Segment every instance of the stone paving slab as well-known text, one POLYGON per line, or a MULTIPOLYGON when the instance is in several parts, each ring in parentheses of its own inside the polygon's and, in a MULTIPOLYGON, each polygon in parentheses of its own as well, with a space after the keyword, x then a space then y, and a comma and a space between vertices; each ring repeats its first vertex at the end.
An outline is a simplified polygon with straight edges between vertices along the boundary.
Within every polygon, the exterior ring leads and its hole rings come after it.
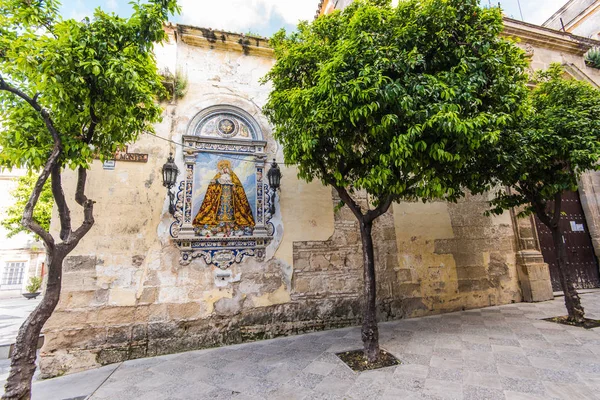
MULTIPOLYGON (((71 399, 86 395, 92 400, 151 399, 418 399, 510 400, 537 399, 600 399, 600 328, 588 330, 547 322, 540 319, 565 314, 563 299, 558 298, 553 301, 533 304, 522 303, 380 324, 381 346, 402 360, 402 365, 355 374, 333 353, 360 347, 360 328, 354 327, 226 347, 130 361, 100 369, 34 383, 33 400, 51 400, 71 399)), ((587 317, 600 319, 600 291, 582 295, 587 317)))
POLYGON ((15 340, 20 327, 27 317, 39 303, 41 299, 40 295, 38 298, 29 300, 24 298, 19 296, 20 297, 11 298, 0 298, 0 346, 11 345, 15 340))

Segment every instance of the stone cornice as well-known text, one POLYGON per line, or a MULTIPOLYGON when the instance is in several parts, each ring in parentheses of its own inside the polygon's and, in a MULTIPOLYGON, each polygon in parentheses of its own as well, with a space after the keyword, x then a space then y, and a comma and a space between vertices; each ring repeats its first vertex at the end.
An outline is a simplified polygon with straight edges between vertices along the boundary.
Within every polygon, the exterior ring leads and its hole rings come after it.
POLYGON ((315 19, 319 17, 321 13, 323 5, 324 5, 324 0, 320 0, 318 4, 316 13, 315 14, 315 19))
MULTIPOLYGON (((171 24, 164 28, 176 41, 181 40, 188 45, 225 51, 235 51, 249 55, 270 58, 274 57, 273 50, 269 45, 268 39, 220 30, 213 30, 209 28, 201 28, 187 25, 171 24)), ((528 43, 535 46, 582 56, 592 47, 600 47, 600 41, 578 36, 505 17, 503 36, 519 38, 522 43, 528 43)), ((319 6, 322 6, 322 1, 319 6)))
POLYGON ((261 57, 274 58, 274 50, 270 47, 266 38, 235 33, 207 28, 202 28, 186 25, 174 24, 165 27, 168 35, 173 36, 176 41, 180 40, 186 44, 192 46, 219 50, 224 51, 234 51, 248 55, 261 57))
POLYGON ((503 36, 518 37, 522 43, 528 43, 534 46, 550 49, 582 56, 592 47, 600 47, 600 41, 574 35, 570 33, 558 31, 548 28, 504 17, 504 27, 503 36))

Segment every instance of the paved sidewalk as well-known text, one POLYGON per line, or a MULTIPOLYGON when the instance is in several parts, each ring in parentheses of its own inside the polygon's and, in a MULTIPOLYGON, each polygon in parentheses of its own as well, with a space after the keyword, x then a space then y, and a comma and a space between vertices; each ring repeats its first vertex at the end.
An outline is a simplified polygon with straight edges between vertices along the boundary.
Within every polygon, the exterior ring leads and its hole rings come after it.
POLYGON ((10 345, 14 343, 20 327, 27 317, 39 303, 41 299, 39 295, 37 299, 28 300, 22 297, 19 291, 12 291, 0 293, 0 387, 0 393, 3 393, 4 381, 9 373, 10 363, 8 357, 10 345))
MULTIPOLYGON (((534 304, 522 303, 380 324, 381 346, 401 359, 402 365, 369 372, 353 373, 333 353, 360 347, 360 328, 348 328, 207 350, 130 361, 87 372, 34 383, 33 400, 88 398, 93 400, 122 399, 384 399, 600 399, 600 329, 588 330, 546 322, 539 319, 565 314, 563 299, 558 298, 553 301, 534 304)), ((588 317, 600 319, 600 292, 582 295, 588 317)))
POLYGON ((0 298, 0 346, 14 343, 19 329, 22 324, 28 316, 40 302, 41 296, 30 300, 26 299, 19 294, 18 297, 4 298, 0 298))

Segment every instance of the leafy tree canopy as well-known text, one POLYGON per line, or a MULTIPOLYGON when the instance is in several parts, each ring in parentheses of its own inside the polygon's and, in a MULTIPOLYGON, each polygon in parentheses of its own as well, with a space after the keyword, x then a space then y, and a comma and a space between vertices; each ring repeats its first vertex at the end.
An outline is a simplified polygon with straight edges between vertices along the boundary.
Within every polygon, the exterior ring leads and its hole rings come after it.
POLYGON ((54 143, 52 131, 56 131, 61 143, 60 165, 87 167, 94 155, 109 156, 121 145, 132 141, 143 131, 153 132, 152 123, 160 119, 161 109, 155 102, 156 93, 162 90, 161 79, 157 72, 151 50, 155 43, 165 38, 162 22, 179 9, 174 0, 152 0, 146 3, 135 2, 132 18, 124 19, 96 8, 93 18, 80 21, 62 19, 58 14, 59 1, 53 0, 27 1, 17 0, 0 0, 0 82, 20 90, 49 114, 54 127, 49 129, 40 112, 21 96, 16 96, 14 91, 0 90, 0 145, 3 149, 0 158, 0 166, 7 167, 21 166, 31 169, 40 169, 49 157, 54 143))
POLYGON ((547 71, 537 72, 535 79, 536 86, 530 94, 529 112, 510 129, 506 131, 496 147, 489 149, 490 156, 479 169, 491 171, 499 183, 512 188, 500 190, 492 201, 491 212, 499 214, 505 209, 520 207, 520 216, 533 213, 551 230, 560 281, 563 290, 569 321, 578 324, 584 323, 584 309, 567 269, 568 265, 567 248, 560 228, 562 195, 563 191, 576 191, 581 174, 586 171, 600 169, 598 162, 600 155, 600 91, 585 82, 567 79, 560 64, 553 64, 547 71))
MULTIPOLYGON (((24 209, 29 199, 38 177, 30 173, 17 179, 17 186, 11 193, 14 200, 13 204, 7 209, 6 216, 0 223, 7 231, 7 237, 9 238, 14 236, 21 232, 32 233, 21 224, 24 209)), ((33 213, 33 218, 41 227, 47 231, 49 230, 52 213, 52 208, 54 203, 51 190, 50 181, 46 181, 36 207, 33 213)))
POLYGON ((531 109, 527 117, 519 121, 502 139, 499 146, 491 150, 495 155, 490 158, 491 163, 488 167, 496 171, 500 182, 517 190, 500 192, 493 202, 493 213, 500 213, 505 209, 521 206, 523 216, 538 211, 542 212, 541 219, 546 211, 546 202, 555 200, 556 196, 567 190, 576 191, 581 174, 588 170, 599 170, 600 148, 600 91, 594 88, 588 83, 572 79, 565 79, 565 74, 560 64, 552 64, 548 70, 538 72, 535 77, 536 86, 531 93, 529 105, 531 109))
POLYGON ((478 0, 406 0, 393 7, 388 0, 358 0, 344 10, 321 17, 311 23, 301 23, 295 33, 278 32, 272 39, 277 62, 265 79, 274 86, 264 111, 275 126, 275 136, 283 145, 286 161, 299 164, 299 177, 309 180, 315 178, 339 188, 364 189, 380 204, 389 200, 442 198, 454 200, 461 195, 464 184, 481 178, 470 162, 484 143, 496 143, 503 128, 522 113, 521 105, 527 94, 524 53, 508 40, 498 37, 503 28, 500 9, 480 9, 478 0))

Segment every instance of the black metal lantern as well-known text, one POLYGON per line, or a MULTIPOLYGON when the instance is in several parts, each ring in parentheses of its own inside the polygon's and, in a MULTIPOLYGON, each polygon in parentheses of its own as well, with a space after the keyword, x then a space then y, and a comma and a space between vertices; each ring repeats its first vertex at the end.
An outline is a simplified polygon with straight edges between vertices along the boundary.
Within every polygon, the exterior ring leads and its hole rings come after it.
POLYGON ((281 179, 282 175, 279 167, 274 158, 267 175, 268 180, 271 191, 270 206, 270 212, 273 216, 275 212, 275 200, 276 192, 280 187, 281 179))
POLYGON ((167 163, 164 164, 162 169, 163 179, 163 186, 167 188, 168 193, 170 202, 169 205, 169 211, 171 215, 174 215, 176 210, 175 209, 174 201, 175 195, 171 189, 176 183, 177 178, 179 171, 172 156, 172 153, 170 153, 167 163))

